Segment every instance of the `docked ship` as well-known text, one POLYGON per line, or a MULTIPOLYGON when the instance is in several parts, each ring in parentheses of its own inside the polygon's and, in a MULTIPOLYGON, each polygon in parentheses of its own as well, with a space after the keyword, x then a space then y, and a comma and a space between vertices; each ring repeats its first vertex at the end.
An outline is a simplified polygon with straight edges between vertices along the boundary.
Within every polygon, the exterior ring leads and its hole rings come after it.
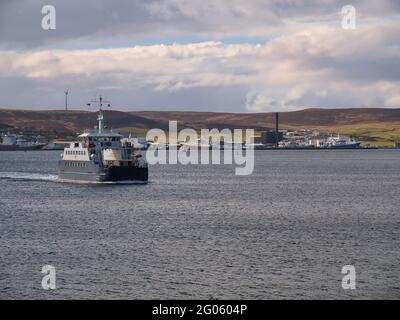
POLYGON ((102 97, 97 101, 93 101, 99 103, 98 124, 97 130, 93 131, 88 130, 78 136, 77 140, 70 143, 64 150, 59 161, 59 180, 63 182, 87 183, 124 184, 143 184, 148 182, 148 164, 141 154, 135 152, 130 143, 123 143, 121 134, 105 129, 103 112, 102 111, 103 101, 102 97))
POLYGON ((199 138, 198 137, 195 141, 191 142, 190 141, 181 143, 180 146, 180 150, 185 151, 185 152, 191 150, 199 150, 197 151, 204 150, 210 150, 211 148, 211 144, 199 138))
POLYGON ((6 134, 2 136, 2 141, 0 144, 0 151, 24 151, 39 150, 43 148, 46 144, 45 143, 33 142, 26 140, 23 135, 10 134, 6 134))
POLYGON ((360 142, 356 142, 352 140, 347 140, 339 136, 335 138, 329 138, 327 144, 323 147, 330 149, 354 149, 361 148, 361 144, 360 142))

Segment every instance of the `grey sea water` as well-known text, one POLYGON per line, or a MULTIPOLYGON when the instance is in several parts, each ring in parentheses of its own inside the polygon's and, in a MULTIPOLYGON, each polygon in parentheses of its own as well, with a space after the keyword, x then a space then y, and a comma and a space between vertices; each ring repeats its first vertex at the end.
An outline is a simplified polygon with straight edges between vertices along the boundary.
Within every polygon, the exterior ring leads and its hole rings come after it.
POLYGON ((256 151, 255 171, 252 176, 234 176, 234 167, 225 165, 159 165, 150 167, 150 181, 149 185, 93 186, 64 184, 55 182, 59 152, 0 152, 0 299, 228 299, 301 299, 312 298, 341 299, 400 298, 400 196, 400 150, 333 151, 256 151), (41 267, 48 264, 55 266, 57 273, 57 290, 44 291, 41 287, 41 267), (356 290, 343 290, 341 268, 350 264, 356 267, 356 290))

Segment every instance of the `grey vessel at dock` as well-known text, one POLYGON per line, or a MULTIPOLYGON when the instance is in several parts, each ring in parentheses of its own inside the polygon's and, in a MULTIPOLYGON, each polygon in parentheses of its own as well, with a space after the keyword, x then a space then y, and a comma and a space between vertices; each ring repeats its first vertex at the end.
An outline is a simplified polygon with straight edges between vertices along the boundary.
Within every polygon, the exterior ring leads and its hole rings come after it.
POLYGON ((2 141, 0 144, 0 151, 25 151, 40 150, 47 144, 43 143, 27 141, 22 135, 10 134, 6 134, 2 136, 2 141))

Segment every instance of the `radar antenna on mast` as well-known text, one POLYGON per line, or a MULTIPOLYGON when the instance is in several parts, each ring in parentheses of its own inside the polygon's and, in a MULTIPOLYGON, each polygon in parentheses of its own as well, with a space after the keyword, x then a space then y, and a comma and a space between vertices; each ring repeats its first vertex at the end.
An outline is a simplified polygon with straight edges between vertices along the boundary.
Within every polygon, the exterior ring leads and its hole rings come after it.
POLYGON ((111 105, 109 101, 103 100, 103 98, 100 94, 99 99, 95 99, 91 100, 91 102, 87 104, 87 106, 91 106, 93 104, 97 104, 99 108, 98 121, 99 122, 98 127, 98 131, 99 133, 103 133, 104 129, 104 119, 102 111, 103 110, 102 108, 104 104, 108 106, 109 107, 111 107, 111 105))

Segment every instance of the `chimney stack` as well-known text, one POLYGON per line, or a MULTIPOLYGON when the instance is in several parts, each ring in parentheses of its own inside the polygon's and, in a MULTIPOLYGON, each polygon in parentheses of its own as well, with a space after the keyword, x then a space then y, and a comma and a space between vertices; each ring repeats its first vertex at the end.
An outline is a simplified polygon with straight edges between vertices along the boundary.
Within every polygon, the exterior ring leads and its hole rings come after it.
POLYGON ((280 113, 276 112, 275 117, 275 137, 276 141, 275 146, 277 149, 279 146, 279 114, 280 113))

